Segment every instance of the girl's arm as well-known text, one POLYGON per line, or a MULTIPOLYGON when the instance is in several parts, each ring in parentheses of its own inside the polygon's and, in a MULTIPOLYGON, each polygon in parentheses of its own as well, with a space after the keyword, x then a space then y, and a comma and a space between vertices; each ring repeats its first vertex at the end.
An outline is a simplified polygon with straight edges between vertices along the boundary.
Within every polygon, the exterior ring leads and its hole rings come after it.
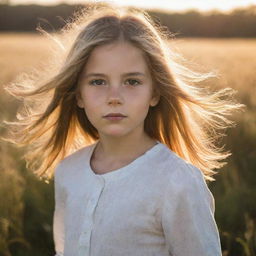
POLYGON ((214 217, 215 205, 214 198, 207 185, 200 170, 195 167, 196 166, 189 165, 189 170, 184 170, 184 175, 188 175, 179 182, 172 180, 170 181, 165 195, 162 216, 162 223, 168 249, 171 256, 197 256, 201 255, 208 256, 218 256, 222 255, 218 229, 214 217))
POLYGON ((55 200, 55 207, 53 221, 53 233, 55 248, 55 252, 56 252, 55 256, 63 256, 64 252, 64 236, 65 232, 64 227, 64 220, 65 200, 65 195, 63 187, 61 186, 60 179, 61 178, 59 173, 60 167, 60 165, 58 165, 55 172, 54 182, 55 200))

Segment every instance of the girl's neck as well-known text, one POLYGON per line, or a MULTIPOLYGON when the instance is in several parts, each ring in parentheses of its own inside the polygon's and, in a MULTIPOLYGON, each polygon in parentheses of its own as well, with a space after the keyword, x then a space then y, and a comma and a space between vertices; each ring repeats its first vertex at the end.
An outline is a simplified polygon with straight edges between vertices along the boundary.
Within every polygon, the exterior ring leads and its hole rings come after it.
POLYGON ((124 162, 132 160, 138 157, 144 153, 156 144, 156 140, 153 139, 146 135, 137 139, 135 138, 132 139, 130 138, 107 139, 105 138, 106 139, 101 138, 98 143, 94 151, 93 156, 94 159, 99 161, 104 159, 106 161, 114 163, 117 162, 124 162))

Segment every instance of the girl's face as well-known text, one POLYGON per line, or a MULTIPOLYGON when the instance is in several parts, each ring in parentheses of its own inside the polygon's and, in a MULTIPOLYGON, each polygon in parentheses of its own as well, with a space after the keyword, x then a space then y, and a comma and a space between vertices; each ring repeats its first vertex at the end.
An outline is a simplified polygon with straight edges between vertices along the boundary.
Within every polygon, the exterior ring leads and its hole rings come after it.
POLYGON ((100 136, 112 136, 119 137, 144 132, 144 121, 147 115, 150 105, 155 106, 158 102, 158 97, 152 97, 153 88, 152 81, 149 70, 140 49, 127 42, 116 42, 111 44, 96 47, 92 52, 82 73, 79 80, 79 92, 77 96, 77 103, 79 107, 84 108, 86 114, 90 122, 98 131, 100 136), (113 114, 122 114, 124 117, 107 118, 106 115, 113 114))

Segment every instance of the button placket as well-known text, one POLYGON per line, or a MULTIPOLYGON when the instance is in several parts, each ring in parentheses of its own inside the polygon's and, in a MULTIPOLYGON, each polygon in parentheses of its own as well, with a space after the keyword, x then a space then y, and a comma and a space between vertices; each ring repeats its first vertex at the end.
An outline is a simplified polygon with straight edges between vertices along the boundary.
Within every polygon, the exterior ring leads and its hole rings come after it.
POLYGON ((89 256, 90 242, 91 235, 92 231, 93 223, 93 215, 99 199, 105 184, 104 180, 101 176, 100 180, 101 188, 98 192, 98 194, 93 196, 88 202, 86 211, 85 212, 83 225, 81 234, 79 238, 79 242, 78 255, 81 256, 89 256))

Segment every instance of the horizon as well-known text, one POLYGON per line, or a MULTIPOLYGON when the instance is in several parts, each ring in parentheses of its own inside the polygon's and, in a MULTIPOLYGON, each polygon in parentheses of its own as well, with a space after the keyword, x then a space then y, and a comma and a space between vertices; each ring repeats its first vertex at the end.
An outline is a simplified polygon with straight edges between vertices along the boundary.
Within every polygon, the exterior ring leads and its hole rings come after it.
POLYGON ((202 2, 199 0, 180 0, 173 3, 167 2, 167 0, 153 0, 145 2, 146 1, 139 2, 135 0, 126 0, 125 3, 120 0, 111 0, 103 1, 93 0, 89 1, 77 0, 11 0, 7 2, 11 5, 25 5, 34 4, 38 5, 49 6, 63 4, 67 4, 71 5, 96 2, 104 2, 113 3, 117 5, 124 6, 131 6, 139 8, 148 9, 162 10, 169 11, 177 11, 182 12, 190 10, 194 10, 202 12, 214 11, 225 12, 229 12, 235 9, 240 8, 244 8, 249 7, 255 5, 256 7, 256 0, 227 0, 226 2, 222 3, 210 0, 202 2))

